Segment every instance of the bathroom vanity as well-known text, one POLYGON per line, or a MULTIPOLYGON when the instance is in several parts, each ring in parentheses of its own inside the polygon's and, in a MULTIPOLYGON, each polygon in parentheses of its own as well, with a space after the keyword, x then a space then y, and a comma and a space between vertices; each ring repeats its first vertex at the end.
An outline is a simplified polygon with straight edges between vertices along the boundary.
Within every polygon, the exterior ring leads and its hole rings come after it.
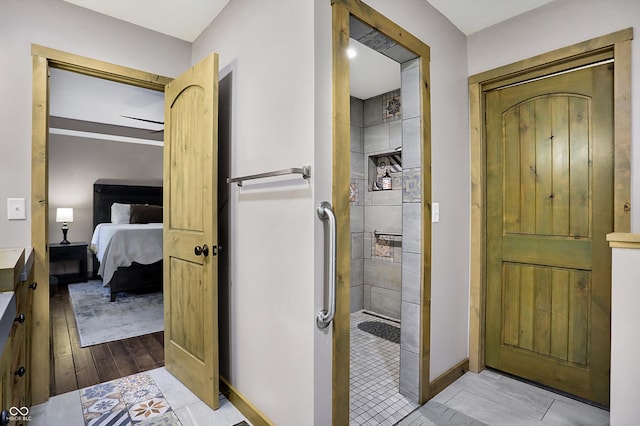
POLYGON ((37 284, 33 280, 33 255, 31 249, 15 248, 0 248, 0 255, 0 411, 0 425, 9 424, 9 420, 17 417, 28 416, 23 407, 29 407, 31 403, 30 392, 30 352, 31 318, 33 293, 37 288, 37 284))

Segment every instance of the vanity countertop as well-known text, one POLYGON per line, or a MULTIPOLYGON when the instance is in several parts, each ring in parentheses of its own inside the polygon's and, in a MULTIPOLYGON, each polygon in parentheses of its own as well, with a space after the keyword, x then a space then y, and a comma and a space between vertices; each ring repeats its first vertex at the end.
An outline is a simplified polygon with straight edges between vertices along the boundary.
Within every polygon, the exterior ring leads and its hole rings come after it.
POLYGON ((623 248, 640 249, 640 234, 622 233, 617 232, 613 233, 607 234, 607 239, 611 248, 623 248))
MULTIPOLYGON (((0 353, 2 353, 9 337, 16 314, 17 309, 14 291, 16 283, 22 280, 22 277, 25 272, 25 248, 0 248, 0 353)), ((32 250, 29 250, 29 257, 32 257, 32 250)), ((33 264, 32 258, 29 263, 33 264)))
POLYGON ((17 282, 19 282, 24 270, 25 262, 25 248, 0 248, 0 291, 13 291, 17 282))

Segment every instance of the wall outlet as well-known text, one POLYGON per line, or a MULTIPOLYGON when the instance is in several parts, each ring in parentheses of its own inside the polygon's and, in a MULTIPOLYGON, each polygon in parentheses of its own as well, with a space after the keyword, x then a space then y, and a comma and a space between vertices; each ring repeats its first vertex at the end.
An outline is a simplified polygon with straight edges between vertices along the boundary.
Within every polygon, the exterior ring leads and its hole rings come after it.
POLYGON ((439 203, 432 203, 432 222, 435 223, 439 222, 440 213, 439 212, 439 203))
POLYGON ((8 220, 26 220, 26 203, 25 198, 7 198, 7 214, 8 220))

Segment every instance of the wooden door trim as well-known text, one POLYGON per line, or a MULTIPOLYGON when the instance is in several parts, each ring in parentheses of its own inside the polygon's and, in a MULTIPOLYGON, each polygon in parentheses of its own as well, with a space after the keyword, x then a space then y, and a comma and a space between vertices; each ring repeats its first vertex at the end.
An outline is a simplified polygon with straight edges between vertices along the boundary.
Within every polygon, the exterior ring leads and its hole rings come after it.
POLYGON ((162 76, 77 55, 33 44, 32 45, 33 74, 32 79, 32 131, 31 200, 31 242, 34 254, 34 280, 39 284, 33 300, 33 316, 31 365, 32 369, 31 376, 33 381, 31 387, 33 405, 46 402, 50 395, 50 344, 49 291, 49 258, 47 249, 48 229, 48 109, 49 102, 48 77, 50 67, 58 68, 82 74, 160 91, 164 91, 164 86, 173 79, 162 76))
POLYGON ((623 30, 559 49, 469 77, 471 178, 471 233, 469 369, 477 373, 484 369, 485 340, 486 236, 486 156, 484 93, 489 89, 573 68, 580 61, 591 62, 608 58, 614 59, 614 221, 614 232, 630 232, 630 193, 631 113, 631 41, 633 37, 633 28, 623 30))
POLYGON ((384 34, 419 57, 421 83, 420 87, 421 119, 422 221, 420 331, 419 354, 419 402, 423 404, 430 396, 430 313, 431 285, 431 223, 430 216, 431 194, 431 128, 430 89, 430 48, 420 40, 359 0, 332 0, 332 39, 333 85, 332 89, 333 107, 333 155, 332 200, 338 224, 337 237, 338 257, 337 270, 336 315, 333 327, 333 372, 332 417, 334 425, 347 425, 349 421, 349 369, 350 259, 350 217, 349 194, 350 170, 350 118, 349 63, 345 53, 349 42, 349 15, 353 16, 384 34))

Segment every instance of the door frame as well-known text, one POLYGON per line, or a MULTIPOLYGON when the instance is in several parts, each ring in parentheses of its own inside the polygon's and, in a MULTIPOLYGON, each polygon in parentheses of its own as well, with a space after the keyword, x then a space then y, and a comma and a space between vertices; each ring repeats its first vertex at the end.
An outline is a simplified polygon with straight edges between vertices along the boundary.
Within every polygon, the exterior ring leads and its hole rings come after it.
POLYGON ((430 318, 431 280, 431 121, 430 86, 430 47, 375 10, 358 0, 332 0, 332 52, 333 82, 332 87, 333 111, 332 200, 337 220, 337 265, 336 314, 333 328, 332 351, 333 356, 332 419, 334 425, 348 424, 349 420, 350 300, 350 207, 349 203, 350 171, 350 90, 349 63, 346 53, 349 43, 349 15, 353 16, 372 27, 419 57, 421 120, 421 166, 422 216, 420 305, 419 374, 418 391, 419 402, 423 403, 431 396, 430 377, 430 318))
POLYGON ((470 290, 469 369, 474 372, 479 372, 485 368, 486 229, 486 148, 484 95, 486 91, 568 70, 593 63, 611 59, 615 61, 614 74, 614 232, 630 232, 631 191, 630 170, 631 140, 631 41, 633 37, 633 28, 628 28, 488 71, 469 77, 471 177, 471 223, 470 290))
POLYGON ((31 176, 31 241, 34 257, 34 281, 39 283, 38 291, 34 292, 31 362, 31 388, 33 405, 46 402, 50 395, 50 324, 49 289, 49 256, 47 248, 48 234, 48 160, 49 142, 48 138, 49 96, 48 77, 50 68, 56 68, 81 74, 163 92, 166 85, 174 79, 167 77, 101 61, 34 44, 31 44, 32 62, 32 153, 31 176))

